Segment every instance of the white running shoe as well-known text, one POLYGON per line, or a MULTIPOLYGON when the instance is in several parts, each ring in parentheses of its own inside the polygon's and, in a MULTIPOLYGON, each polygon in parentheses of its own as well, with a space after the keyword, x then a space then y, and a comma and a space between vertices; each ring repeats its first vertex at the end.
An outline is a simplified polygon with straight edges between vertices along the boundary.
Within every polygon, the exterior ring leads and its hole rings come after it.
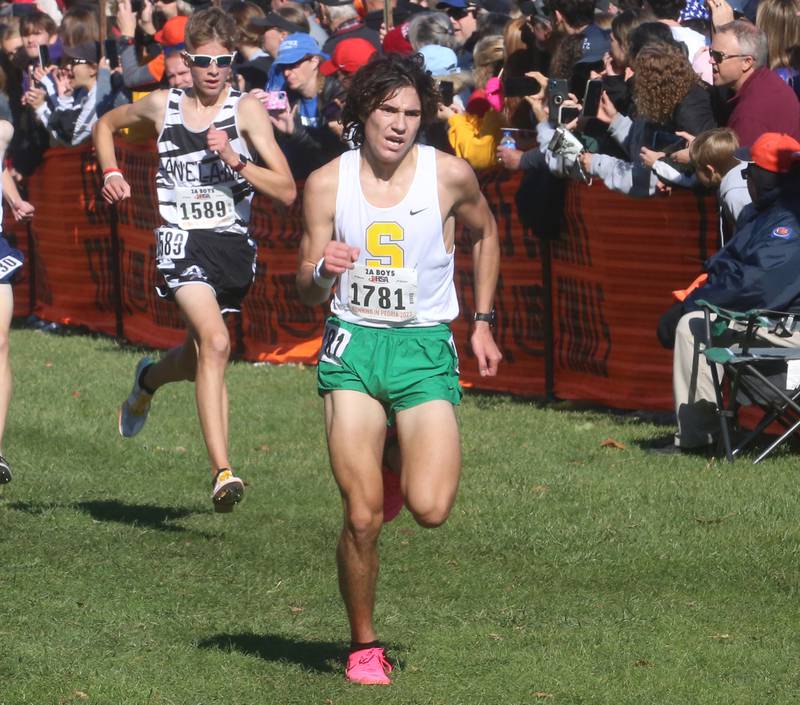
POLYGON ((212 482, 213 486, 212 499, 215 511, 220 513, 232 511, 235 504, 241 501, 244 490, 244 484, 241 479, 235 476, 230 468, 221 468, 212 482))
POLYGON ((139 433, 146 422, 150 407, 152 396, 140 387, 139 380, 143 369, 155 363, 149 357, 143 357, 139 362, 136 368, 133 387, 129 396, 122 405, 119 411, 119 433, 125 437, 132 437, 139 433))

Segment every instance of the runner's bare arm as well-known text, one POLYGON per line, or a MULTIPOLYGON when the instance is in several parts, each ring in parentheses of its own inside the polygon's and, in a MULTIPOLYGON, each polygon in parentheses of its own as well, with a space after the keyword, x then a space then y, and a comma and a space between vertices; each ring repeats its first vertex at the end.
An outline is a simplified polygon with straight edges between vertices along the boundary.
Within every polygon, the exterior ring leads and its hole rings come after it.
POLYGON ((157 132, 162 128, 168 94, 167 90, 160 90, 149 94, 140 100, 117 108, 108 112, 99 119, 93 129, 93 138, 99 165, 104 174, 103 198, 110 203, 114 203, 130 196, 130 188, 121 171, 104 173, 108 170, 118 169, 114 146, 113 137, 116 132, 125 127, 132 127, 148 123, 154 126, 157 132))
MULTIPOLYGON (((3 196, 11 208, 16 221, 21 221, 28 220, 34 215, 34 206, 21 198, 10 169, 3 169, 2 178, 2 190, 3 196)), ((14 133, 13 125, 8 121, 4 120, 0 120, 0 163, 4 160, 6 151, 14 133)))
POLYGON ((304 229, 300 245, 298 271, 296 279, 300 300, 307 305, 314 306, 327 300, 336 277, 347 269, 351 269, 359 254, 359 249, 333 239, 339 162, 338 158, 311 174, 305 182, 303 203, 304 229))
MULTIPOLYGON (((499 273, 500 250, 496 221, 480 188, 474 172, 466 161, 438 154, 440 166, 438 170, 452 206, 450 212, 471 232, 473 239, 473 260, 475 287, 475 311, 485 313, 492 310, 499 273)), ((494 340, 490 326, 487 322, 477 321, 474 325, 471 343, 482 376, 495 376, 502 356, 494 340)))
MULTIPOLYGON (((296 197, 296 186, 287 161, 275 139, 271 123, 261 102, 252 96, 247 95, 241 98, 238 107, 238 122, 243 134, 249 145, 261 158, 266 166, 260 167, 250 161, 240 173, 258 192, 274 198, 287 206, 293 203, 296 197)), ((230 167, 239 164, 239 155, 229 148, 226 152, 220 151, 220 156, 230 167)))

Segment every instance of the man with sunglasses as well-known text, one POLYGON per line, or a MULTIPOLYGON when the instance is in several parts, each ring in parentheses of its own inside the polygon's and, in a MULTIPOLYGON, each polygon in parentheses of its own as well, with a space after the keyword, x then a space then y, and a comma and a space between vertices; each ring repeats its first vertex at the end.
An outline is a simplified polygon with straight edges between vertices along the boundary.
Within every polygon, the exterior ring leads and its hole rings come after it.
POLYGON ((213 505, 216 511, 230 512, 242 496, 244 484, 233 472, 228 454, 228 400, 224 377, 230 351, 230 338, 222 314, 238 310, 253 280, 256 267, 256 247, 248 232, 251 200, 256 190, 289 206, 297 193, 286 161, 276 143, 262 103, 229 87, 237 26, 232 17, 217 7, 195 13, 187 23, 185 59, 192 73, 192 88, 158 91, 102 116, 95 129, 95 145, 104 180, 102 195, 111 204, 130 198, 131 188, 116 160, 113 136, 121 128, 149 124, 158 136, 159 167, 156 176, 159 209, 164 225, 157 229, 157 267, 165 284, 157 290, 161 296, 175 301, 187 322, 186 342, 166 353, 157 364, 145 357, 137 365, 132 391, 120 409, 119 432, 127 438, 138 434, 147 419, 153 394, 165 384, 184 380, 195 381, 197 409, 211 465, 213 505), (256 165, 258 157, 266 166, 256 165))
POLYGON ((366 685, 389 684, 391 667, 377 638, 373 618, 378 572, 378 539, 386 514, 381 464, 389 419, 396 426, 401 456, 400 497, 421 527, 436 528, 446 521, 455 500, 461 470, 460 441, 454 406, 460 402, 457 355, 449 324, 460 312, 454 284, 455 220, 465 225, 472 239, 476 311, 471 342, 481 375, 496 375, 501 356, 492 336, 494 294, 499 270, 499 243, 496 223, 469 163, 416 142, 422 126, 435 120, 440 96, 419 57, 388 56, 371 61, 354 75, 341 116, 345 129, 358 146, 313 173, 306 182, 304 194, 304 225, 297 281, 300 298, 306 305, 317 306, 331 298, 331 315, 326 323, 318 371, 318 391, 323 398, 330 460, 343 502, 344 520, 337 551, 340 588, 350 624, 351 644, 346 670, 347 680, 366 685))
POLYGON ((454 36, 458 44, 458 65, 463 70, 471 70, 474 64, 473 53, 478 37, 476 33, 479 8, 473 0, 443 0, 436 5, 437 9, 447 14, 452 24, 454 36))
POLYGON ((714 85, 719 89, 731 89, 734 94, 728 103, 732 110, 726 125, 735 131, 742 146, 751 146, 762 133, 769 132, 785 133, 800 139, 800 104, 794 91, 774 72, 767 67, 767 38, 763 31, 748 22, 737 20, 719 27, 714 35, 710 51, 714 85))

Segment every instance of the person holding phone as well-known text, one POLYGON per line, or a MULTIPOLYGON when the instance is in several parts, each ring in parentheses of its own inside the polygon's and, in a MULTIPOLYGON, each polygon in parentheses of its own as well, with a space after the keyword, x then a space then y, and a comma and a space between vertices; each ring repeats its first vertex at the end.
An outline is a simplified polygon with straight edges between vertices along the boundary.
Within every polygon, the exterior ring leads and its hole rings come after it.
POLYGON ((275 130, 279 145, 286 155, 295 179, 303 179, 312 171, 344 150, 345 146, 329 128, 323 111, 342 91, 336 76, 324 76, 320 70, 320 65, 329 58, 319 47, 315 40, 307 33, 294 33, 286 37, 279 46, 278 53, 272 68, 268 90, 285 90, 289 101, 286 109, 269 111, 269 119, 275 130))
POLYGON ((157 363, 143 357, 136 368, 132 390, 119 412, 119 431, 125 438, 138 434, 146 422, 155 392, 166 384, 185 380, 195 382, 197 410, 211 468, 212 500, 215 511, 230 512, 243 496, 244 484, 232 470, 228 447, 228 398, 224 377, 230 351, 229 333, 222 314, 238 310, 255 277, 256 247, 248 232, 251 203, 255 190, 289 206, 296 196, 296 187, 285 159, 274 139, 271 125, 259 100, 229 87, 236 35, 235 21, 221 9, 214 7, 194 13, 187 24, 184 58, 192 73, 192 88, 155 91, 140 100, 107 113, 95 124, 94 141, 104 181, 102 196, 112 205, 131 197, 131 187, 117 161, 112 136, 123 128, 144 124, 156 131, 159 165, 155 179, 162 225, 156 231, 156 266, 164 282, 156 289, 161 297, 175 301, 188 325, 184 343, 166 353, 157 363), (254 163, 257 156, 265 166, 254 163))

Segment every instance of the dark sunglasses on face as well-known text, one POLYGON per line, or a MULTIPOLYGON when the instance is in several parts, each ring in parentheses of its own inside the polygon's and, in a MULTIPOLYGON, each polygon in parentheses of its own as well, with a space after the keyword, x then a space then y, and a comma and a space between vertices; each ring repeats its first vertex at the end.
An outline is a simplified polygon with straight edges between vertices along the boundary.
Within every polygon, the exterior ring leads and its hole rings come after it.
POLYGON ((63 65, 66 66, 84 65, 90 63, 88 60, 80 58, 68 58, 64 60, 63 65))
POLYGON ((469 14, 469 10, 460 9, 451 7, 445 10, 446 14, 452 19, 458 21, 462 20, 469 14))
POLYGON ((752 58, 752 55, 748 54, 727 54, 724 52, 717 50, 710 49, 709 54, 711 59, 714 64, 720 64, 727 59, 734 58, 752 58))
POLYGON ((210 67, 212 62, 219 68, 227 68, 231 66, 236 53, 217 55, 216 56, 200 54, 192 54, 188 52, 183 52, 193 66, 204 69, 210 67))

